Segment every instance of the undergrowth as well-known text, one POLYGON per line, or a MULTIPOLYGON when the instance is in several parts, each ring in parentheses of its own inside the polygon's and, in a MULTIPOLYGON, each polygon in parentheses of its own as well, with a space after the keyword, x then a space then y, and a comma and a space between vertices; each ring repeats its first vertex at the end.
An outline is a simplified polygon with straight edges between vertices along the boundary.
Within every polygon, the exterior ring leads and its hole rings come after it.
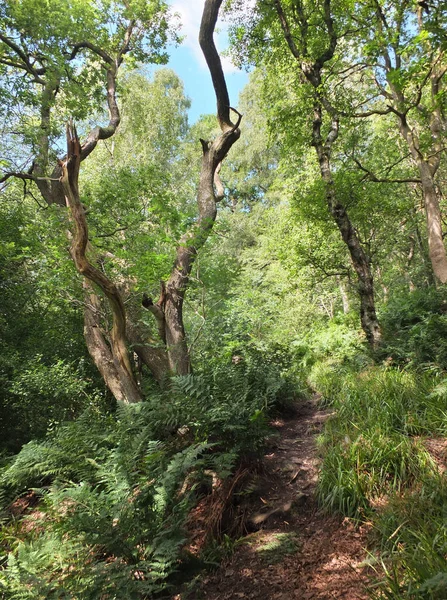
POLYGON ((116 414, 103 415, 94 410, 87 411, 77 420, 59 427, 42 441, 31 442, 1 470, 0 480, 3 526, 1 543, 5 550, 1 559, 0 592, 4 598, 35 600, 43 598, 121 599, 148 598, 167 590, 175 581, 176 574, 188 561, 185 526, 187 519, 210 470, 222 479, 229 476, 244 455, 257 453, 269 434, 268 415, 277 401, 284 402, 294 391, 273 369, 263 370, 260 362, 245 360, 242 364, 217 368, 210 373, 173 378, 169 391, 152 396, 149 401, 136 405, 118 407, 116 414), (31 490, 40 500, 36 509, 27 511, 25 518, 12 520, 9 507, 16 497, 28 498, 31 490))
POLYGON ((322 457, 322 465, 318 491, 319 501, 326 510, 357 519, 372 520, 374 527, 374 539, 379 558, 376 565, 379 581, 372 591, 372 597, 394 599, 445 599, 447 595, 447 485, 434 460, 426 448, 425 438, 447 437, 447 388, 445 380, 423 370, 401 370, 387 366, 370 367, 356 374, 349 366, 326 362, 315 365, 311 374, 312 385, 322 394, 322 402, 335 410, 319 440, 322 457))

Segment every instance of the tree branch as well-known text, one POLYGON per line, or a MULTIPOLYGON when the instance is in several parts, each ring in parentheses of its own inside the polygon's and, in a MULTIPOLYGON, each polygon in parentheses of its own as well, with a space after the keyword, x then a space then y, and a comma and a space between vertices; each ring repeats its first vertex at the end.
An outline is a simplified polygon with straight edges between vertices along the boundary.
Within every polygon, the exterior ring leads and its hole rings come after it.
POLYGON ((9 179, 13 177, 16 178, 23 180, 27 180, 36 181, 37 179, 36 177, 28 173, 18 172, 8 172, 3 175, 0 179, 0 184, 5 182, 9 179))
POLYGON ((329 45, 325 50, 315 62, 315 68, 322 68, 325 64, 333 58, 337 44, 337 35, 334 28, 334 25, 331 13, 331 0, 324 0, 324 20, 329 38, 329 45))
POLYGON ((22 48, 12 40, 6 36, 0 32, 0 40, 7 46, 16 53, 23 63, 22 69, 33 75, 36 82, 37 83, 44 85, 45 81, 41 79, 40 75, 44 75, 46 71, 43 67, 38 69, 34 68, 29 59, 29 58, 22 48))
POLYGON ((384 183, 421 183, 421 180, 417 178, 392 178, 394 179, 386 178, 379 178, 372 172, 361 164, 361 163, 355 156, 351 156, 352 160, 356 163, 360 170, 361 170, 367 174, 362 180, 368 180, 373 182, 384 183))
POLYGON ((116 99, 116 77, 118 67, 113 63, 107 71, 107 101, 109 112, 109 124, 105 127, 98 126, 91 130, 83 144, 81 150, 81 161, 86 159, 96 146, 99 140, 107 139, 113 136, 121 120, 119 108, 116 99))
POLYGON ((302 56, 298 49, 292 36, 289 24, 285 14, 280 0, 275 0, 274 2, 284 35, 287 43, 292 54, 297 60, 301 60, 302 56))
POLYGON ((230 118, 230 105, 229 96, 220 58, 214 42, 213 36, 221 4, 223 0, 206 0, 202 16, 199 35, 199 42, 210 72, 216 96, 217 104, 217 114, 220 126, 223 131, 234 128, 230 118))
POLYGON ((89 49, 103 59, 107 64, 111 65, 115 64, 113 60, 104 50, 88 41, 84 41, 74 44, 71 54, 69 56, 70 61, 76 57, 80 50, 85 49, 89 49))

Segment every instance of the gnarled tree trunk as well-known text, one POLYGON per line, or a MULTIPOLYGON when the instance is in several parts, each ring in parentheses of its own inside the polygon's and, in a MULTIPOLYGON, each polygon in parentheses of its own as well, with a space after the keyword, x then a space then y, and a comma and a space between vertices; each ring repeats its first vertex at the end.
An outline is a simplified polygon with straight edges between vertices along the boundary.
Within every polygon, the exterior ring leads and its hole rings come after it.
POLYGON ((62 173, 61 182, 66 202, 70 210, 74 228, 70 252, 78 272, 91 282, 99 287, 107 299, 112 313, 112 329, 106 339, 99 326, 100 306, 99 301, 90 285, 87 285, 87 300, 85 310, 84 332, 89 351, 106 384, 117 400, 129 403, 139 402, 142 398, 133 373, 127 348, 126 331, 126 315, 123 301, 117 286, 88 260, 86 253, 88 242, 88 227, 83 206, 79 197, 78 181, 81 156, 81 146, 74 125, 67 125, 67 157, 61 164, 62 173))
POLYGON ((159 301, 155 304, 147 297, 143 297, 143 305, 153 313, 157 321, 160 339, 165 345, 170 374, 185 375, 191 371, 190 359, 183 321, 183 304, 192 268, 199 250, 205 243, 213 227, 217 212, 217 203, 223 198, 224 192, 219 176, 220 166, 232 146, 240 136, 239 127, 242 115, 230 108, 229 97, 219 55, 214 44, 213 35, 222 0, 206 0, 201 23, 199 41, 211 74, 217 102, 217 116, 221 130, 220 134, 212 141, 201 140, 202 148, 202 158, 200 178, 197 196, 199 215, 197 222, 182 238, 177 249, 176 257, 171 274, 166 284, 162 284, 162 291, 159 301), (238 115, 234 125, 230 118, 230 109, 238 115))

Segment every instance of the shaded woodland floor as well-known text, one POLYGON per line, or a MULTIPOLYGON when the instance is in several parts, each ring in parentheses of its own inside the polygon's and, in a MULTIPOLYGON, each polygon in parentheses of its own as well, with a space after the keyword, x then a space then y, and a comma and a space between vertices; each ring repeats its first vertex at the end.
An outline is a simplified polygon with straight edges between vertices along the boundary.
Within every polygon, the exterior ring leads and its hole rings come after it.
POLYGON ((359 529, 350 520, 322 514, 318 508, 315 496, 318 471, 316 439, 330 413, 318 409, 317 402, 313 400, 299 407, 299 412, 287 420, 279 420, 274 423, 279 435, 271 444, 263 459, 262 475, 253 496, 256 500, 248 526, 255 531, 241 540, 232 556, 215 572, 203 579, 199 588, 190 593, 175 596, 175 600, 227 600, 240 599, 289 600, 328 599, 360 600, 367 599, 368 569, 365 565, 368 528, 364 526, 359 529))

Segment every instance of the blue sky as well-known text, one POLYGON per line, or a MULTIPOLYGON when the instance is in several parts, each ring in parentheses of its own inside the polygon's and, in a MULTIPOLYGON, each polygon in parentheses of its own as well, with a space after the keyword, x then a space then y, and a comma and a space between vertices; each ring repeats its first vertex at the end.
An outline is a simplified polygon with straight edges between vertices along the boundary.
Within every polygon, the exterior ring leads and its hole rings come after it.
MULTIPOLYGON (((170 48, 171 59, 168 64, 181 78, 184 82, 186 94, 190 97, 192 104, 189 115, 190 123, 194 123, 201 114, 215 113, 215 97, 210 75, 198 43, 198 33, 204 0, 170 0, 173 10, 180 15, 180 20, 182 24, 181 35, 185 36, 183 43, 177 48, 170 48)), ((230 101, 233 106, 237 106, 239 93, 248 80, 247 72, 237 70, 228 58, 223 57, 222 61, 230 97, 230 101)), ((215 37, 216 44, 220 53, 228 44, 225 25, 219 21, 218 26, 219 33, 215 37)))

